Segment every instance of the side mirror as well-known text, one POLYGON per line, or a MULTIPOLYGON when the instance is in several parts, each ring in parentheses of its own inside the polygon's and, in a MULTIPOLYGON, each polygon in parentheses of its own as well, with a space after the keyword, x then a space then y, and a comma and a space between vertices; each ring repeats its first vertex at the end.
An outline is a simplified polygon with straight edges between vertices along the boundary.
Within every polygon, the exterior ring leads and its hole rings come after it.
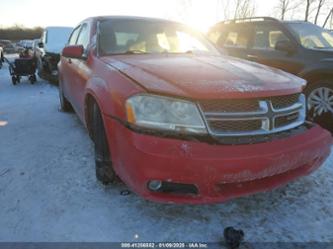
POLYGON ((279 40, 281 41, 277 41, 275 46, 275 50, 289 53, 290 54, 295 52, 296 50, 296 48, 292 42, 288 40, 279 40))
POLYGON ((39 48, 44 48, 44 46, 43 42, 39 42, 38 45, 39 48))
POLYGON ((63 49, 62 54, 62 56, 70 58, 76 58, 78 59, 83 58, 84 51, 84 47, 81 45, 76 45, 72 46, 67 46, 63 49))

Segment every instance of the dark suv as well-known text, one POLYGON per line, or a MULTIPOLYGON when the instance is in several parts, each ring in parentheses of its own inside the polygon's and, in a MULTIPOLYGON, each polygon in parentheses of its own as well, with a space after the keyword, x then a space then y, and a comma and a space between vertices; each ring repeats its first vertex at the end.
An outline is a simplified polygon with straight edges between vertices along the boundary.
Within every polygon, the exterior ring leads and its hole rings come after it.
POLYGON ((222 22, 217 24, 209 31, 208 36, 215 44, 229 55, 249 60, 270 66, 275 67, 302 77, 308 81, 308 85, 304 91, 308 98, 308 103, 309 117, 331 131, 333 130, 333 34, 315 25, 307 22, 299 21, 280 21, 276 19, 268 17, 259 17, 257 18, 241 19, 222 22))

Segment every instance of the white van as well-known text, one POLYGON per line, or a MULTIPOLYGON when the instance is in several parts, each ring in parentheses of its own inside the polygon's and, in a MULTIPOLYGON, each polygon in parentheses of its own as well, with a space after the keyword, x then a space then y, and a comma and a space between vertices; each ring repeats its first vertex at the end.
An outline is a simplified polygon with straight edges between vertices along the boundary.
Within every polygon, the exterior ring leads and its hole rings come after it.
POLYGON ((73 29, 72 27, 49 27, 45 28, 41 38, 41 42, 38 44, 38 48, 36 52, 36 56, 38 68, 38 75, 43 78, 50 80, 54 82, 57 82, 58 73, 57 69, 57 65, 60 59, 60 54, 62 50, 65 46, 73 29))

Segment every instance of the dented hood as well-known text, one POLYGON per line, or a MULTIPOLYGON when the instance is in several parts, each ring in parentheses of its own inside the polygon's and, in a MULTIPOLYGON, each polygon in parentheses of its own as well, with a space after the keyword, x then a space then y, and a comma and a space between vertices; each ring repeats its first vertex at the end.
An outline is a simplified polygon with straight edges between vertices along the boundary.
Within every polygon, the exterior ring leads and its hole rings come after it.
POLYGON ((295 76, 285 72, 262 65, 226 56, 210 56, 184 55, 176 55, 164 54, 162 55, 123 55, 104 57, 103 59, 106 63, 115 68, 150 92, 186 97, 187 98, 204 99, 211 98, 260 97, 292 94, 301 92, 305 85, 305 81, 295 76))

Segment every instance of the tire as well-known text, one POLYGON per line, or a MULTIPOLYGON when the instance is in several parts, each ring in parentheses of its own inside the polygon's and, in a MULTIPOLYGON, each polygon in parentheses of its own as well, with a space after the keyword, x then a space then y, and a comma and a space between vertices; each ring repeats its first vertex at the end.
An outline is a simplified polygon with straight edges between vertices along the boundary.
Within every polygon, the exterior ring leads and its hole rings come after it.
POLYGON ((41 59, 37 59, 37 73, 40 78, 44 79, 45 75, 43 63, 41 59))
POLYGON ((103 185, 107 185, 115 181, 116 177, 115 173, 112 166, 111 155, 110 155, 108 143, 104 126, 103 121, 100 110, 97 104, 95 102, 92 109, 93 113, 92 122, 93 138, 95 150, 95 163, 96 177, 103 185))
POLYGON ((33 85, 36 81, 36 76, 34 75, 30 75, 32 76, 29 76, 30 83, 33 85))
POLYGON ((11 80, 12 78, 12 84, 15 85, 17 84, 17 80, 15 76, 12 76, 11 80))
POLYGON ((63 91, 62 84, 59 84, 59 97, 60 107, 61 111, 66 112, 72 112, 73 110, 72 106, 65 96, 64 95, 63 91))
POLYGON ((312 83, 308 89, 306 90, 307 100, 308 114, 308 118, 312 121, 317 123, 329 131, 333 132, 333 79, 331 83, 327 81, 321 81, 316 83, 312 83))

